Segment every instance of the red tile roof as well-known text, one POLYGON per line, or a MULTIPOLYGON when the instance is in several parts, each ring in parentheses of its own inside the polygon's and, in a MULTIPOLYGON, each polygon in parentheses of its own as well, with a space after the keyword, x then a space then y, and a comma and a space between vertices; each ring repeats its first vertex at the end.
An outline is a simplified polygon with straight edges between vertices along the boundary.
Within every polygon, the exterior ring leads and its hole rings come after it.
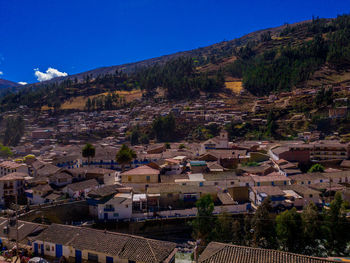
POLYGON ((199 258, 199 263, 324 263, 337 262, 330 260, 303 255, 280 251, 274 250, 257 248, 247 247, 240 246, 215 242, 211 242, 202 253, 199 258))

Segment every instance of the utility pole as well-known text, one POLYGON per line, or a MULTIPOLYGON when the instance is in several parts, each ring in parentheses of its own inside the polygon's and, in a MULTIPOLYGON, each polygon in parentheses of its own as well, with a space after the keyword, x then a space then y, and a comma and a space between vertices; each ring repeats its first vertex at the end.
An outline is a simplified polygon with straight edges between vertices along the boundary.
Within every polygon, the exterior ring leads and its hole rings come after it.
POLYGON ((331 202, 331 190, 332 192, 331 186, 331 182, 332 184, 331 179, 331 178, 329 175, 329 205, 331 202))
POLYGON ((15 212, 16 226, 16 263, 19 255, 18 238, 19 240, 18 235, 18 193, 15 194, 16 208, 15 212))

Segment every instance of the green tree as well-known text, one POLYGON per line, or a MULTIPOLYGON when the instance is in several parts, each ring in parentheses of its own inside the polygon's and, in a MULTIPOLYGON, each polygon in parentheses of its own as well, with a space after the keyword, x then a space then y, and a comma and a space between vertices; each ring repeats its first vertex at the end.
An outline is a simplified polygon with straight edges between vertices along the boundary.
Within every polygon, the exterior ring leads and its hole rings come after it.
POLYGON ((324 166, 323 166, 320 164, 314 164, 308 171, 308 173, 323 172, 324 172, 325 169, 324 166))
POLYGON ((296 252, 300 253, 301 249, 303 249, 302 223, 301 219, 301 215, 297 211, 295 207, 290 210, 286 210, 276 217, 276 231, 279 243, 283 250, 291 252, 296 252))
POLYGON ((232 239, 232 216, 226 212, 223 212, 218 216, 217 221, 215 228, 215 240, 221 242, 230 242, 232 239))
POLYGON ((244 234, 244 238, 243 245, 250 246, 252 245, 254 229, 253 230, 252 221, 253 221, 249 214, 244 216, 243 230, 244 234))
POLYGON ((139 140, 140 134, 138 130, 138 128, 137 128, 133 130, 130 136, 130 141, 131 145, 135 145, 139 144, 139 140))
POLYGON ((5 158, 7 158, 13 156, 13 153, 9 147, 5 146, 4 147, 1 143, 0 145, 0 157, 5 158))
POLYGON ((149 138, 147 134, 142 134, 140 138, 140 142, 143 144, 149 144, 149 138))
POLYGON ((24 121, 22 117, 18 115, 19 116, 12 116, 7 118, 6 120, 6 124, 3 142, 4 145, 8 146, 8 145, 12 146, 16 146, 20 141, 20 140, 24 133, 24 127, 25 129, 24 121))
POLYGON ((274 137, 276 134, 276 129, 277 127, 275 122, 275 118, 276 118, 274 113, 271 109, 267 117, 267 125, 266 136, 269 137, 274 137))
POLYGON ((91 111, 92 107, 92 103, 90 97, 89 97, 86 103, 86 107, 88 111, 91 111))
POLYGON ((82 155, 83 157, 88 159, 88 163, 90 166, 91 159, 94 158, 95 154, 95 148, 92 144, 88 143, 83 147, 82 151, 82 155))
POLYGON ((270 215, 272 209, 271 202, 269 198, 265 198, 263 202, 257 209, 252 220, 253 238, 253 244, 258 247, 267 248, 274 248, 276 245, 276 238, 274 221, 270 215))
POLYGON ((196 203, 197 210, 197 214, 196 218, 192 221, 192 225, 194 233, 193 233, 195 238, 201 240, 201 245, 206 245, 213 237, 214 232, 213 231, 215 228, 216 223, 216 219, 213 215, 214 207, 214 203, 211 195, 207 194, 208 195, 203 195, 196 203))
POLYGON ((341 254, 345 252, 347 242, 349 241, 348 235, 349 231, 348 221, 346 220, 345 213, 343 209, 343 200, 341 192, 336 192, 334 199, 331 203, 330 208, 327 213, 326 218, 330 232, 329 242, 329 246, 332 254, 335 255, 341 254))
POLYGON ((231 230, 232 234, 232 243, 237 245, 241 245, 243 240, 242 229, 241 224, 239 220, 234 220, 232 224, 231 230))
POLYGON ((171 147, 170 143, 166 142, 168 143, 165 143, 164 145, 166 149, 170 149, 171 147))
POLYGON ((319 218, 319 214, 316 205, 312 202, 311 201, 304 209, 302 215, 301 213, 302 223, 302 229, 303 237, 305 244, 305 248, 304 250, 306 254, 310 255, 321 256, 319 253, 319 246, 318 242, 322 239, 322 223, 321 225, 319 218))
POLYGON ((126 145, 124 144, 123 144, 120 150, 117 152, 116 157, 116 161, 121 165, 122 169, 123 172, 125 168, 125 165, 130 163, 135 157, 136 159, 136 153, 126 145))
POLYGON ((152 124, 152 129, 158 141, 163 142, 168 141, 172 141, 175 139, 176 135, 175 131, 176 127, 175 118, 172 114, 170 114, 164 117, 161 116, 155 119, 152 124))

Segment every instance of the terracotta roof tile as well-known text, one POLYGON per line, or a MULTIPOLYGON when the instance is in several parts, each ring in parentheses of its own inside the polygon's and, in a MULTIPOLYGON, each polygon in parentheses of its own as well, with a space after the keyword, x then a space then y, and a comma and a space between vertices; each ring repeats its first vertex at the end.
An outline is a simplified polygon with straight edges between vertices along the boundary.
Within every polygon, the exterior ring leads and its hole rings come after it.
POLYGON ((264 263, 325 263, 336 262, 330 260, 302 255, 279 251, 266 249, 247 247, 240 246, 215 242, 211 242, 199 257, 199 263, 264 263))

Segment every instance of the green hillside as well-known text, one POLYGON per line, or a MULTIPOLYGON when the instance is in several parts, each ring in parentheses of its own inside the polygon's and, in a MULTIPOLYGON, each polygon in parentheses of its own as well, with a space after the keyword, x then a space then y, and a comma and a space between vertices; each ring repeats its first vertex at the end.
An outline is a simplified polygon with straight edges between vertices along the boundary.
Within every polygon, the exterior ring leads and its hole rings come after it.
MULTIPOLYGON (((245 89, 254 95, 260 96, 275 92, 288 91, 294 88, 300 88, 330 84, 350 83, 350 15, 343 15, 333 19, 323 19, 315 18, 309 21, 254 32, 240 38, 189 51, 178 53, 136 63, 97 69, 88 72, 27 86, 19 91, 8 94, 1 98, 1 110, 4 111, 15 108, 19 105, 26 105, 32 108, 40 109, 44 106, 58 108, 67 101, 80 96, 87 97, 119 91, 141 90, 144 97, 151 97, 158 96, 160 89, 162 95, 171 100, 178 100, 196 97, 204 93, 214 96, 219 93, 225 92, 230 93, 225 88, 225 80, 234 78, 242 81, 245 89)), ((105 96, 100 98, 98 105, 99 109, 110 109, 121 106, 118 98, 105 96)))

